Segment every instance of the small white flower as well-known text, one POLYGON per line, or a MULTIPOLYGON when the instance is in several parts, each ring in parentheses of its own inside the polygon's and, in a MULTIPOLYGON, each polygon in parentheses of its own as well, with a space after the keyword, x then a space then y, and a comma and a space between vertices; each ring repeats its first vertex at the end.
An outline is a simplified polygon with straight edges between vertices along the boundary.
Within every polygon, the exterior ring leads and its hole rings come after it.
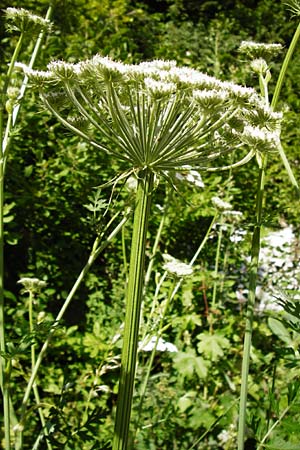
POLYGON ((27 10, 23 8, 18 8, 10 7, 5 10, 6 18, 9 21, 11 21, 8 26, 8 30, 16 30, 21 32, 25 32, 36 33, 44 29, 51 29, 51 22, 47 19, 45 19, 37 15, 31 13, 27 10))
POLYGON ((187 172, 176 172, 175 174, 175 178, 176 178, 180 181, 186 181, 196 186, 197 187, 203 188, 205 186, 202 179, 201 175, 198 171, 194 170, 192 170, 190 166, 186 166, 187 172))
POLYGON ((46 287, 47 283, 44 281, 37 279, 39 278, 34 278, 24 277, 17 281, 18 284, 22 284, 23 286, 23 293, 30 292, 40 292, 41 289, 45 287, 46 287))
POLYGON ((179 83, 186 87, 192 87, 196 89, 206 89, 210 90, 217 89, 222 89, 222 83, 220 80, 191 68, 182 67, 182 68, 177 67, 171 70, 170 76, 175 80, 173 81, 179 83))
POLYGON ((25 74, 26 75, 27 75, 29 79, 36 83, 43 82, 53 82, 54 80, 53 74, 51 72, 47 71, 34 70, 30 68, 24 64, 19 62, 16 62, 14 67, 22 69, 25 74))
POLYGON ((241 53, 245 53, 252 57, 256 58, 263 57, 261 58, 266 57, 270 55, 277 55, 282 49, 283 48, 281 44, 272 43, 270 44, 263 43, 259 43, 252 41, 242 41, 240 45, 239 50, 241 53))
POLYGON ((155 69, 159 71, 164 70, 172 70, 175 66, 176 68, 176 61, 172 60, 154 60, 150 61, 142 62, 137 66, 142 69, 155 69))
POLYGON ((244 240, 245 236, 248 233, 244 230, 236 230, 229 238, 231 242, 235 243, 240 242, 244 240))
POLYGON ((229 202, 224 201, 220 198, 216 196, 215 195, 212 199, 212 202, 215 207, 223 212, 224 211, 232 210, 233 207, 232 206, 229 202))
POLYGON ((268 246, 274 248, 278 247, 276 248, 282 249, 283 246, 287 245, 291 245, 291 244, 295 238, 295 235, 292 227, 288 226, 278 231, 273 232, 268 234, 264 240, 268 246))
POLYGON ((199 105, 205 109, 216 108, 214 107, 219 107, 227 101, 229 97, 228 94, 229 93, 224 90, 218 90, 214 89, 212 90, 208 90, 204 89, 206 90, 194 90, 193 93, 193 97, 199 105))
POLYGON ((255 102, 253 101, 261 102, 260 98, 255 90, 255 89, 242 86, 236 84, 232 82, 223 82, 223 87, 232 97, 243 100, 244 101, 248 101, 255 102))
POLYGON ((180 277, 190 276, 193 272, 193 268, 189 265, 185 263, 184 263, 168 254, 163 254, 163 258, 165 262, 165 263, 162 268, 171 274, 180 277))
POLYGON ((145 86, 148 91, 156 98, 164 97, 165 96, 169 96, 175 92, 176 92, 176 88, 177 88, 175 83, 167 82, 156 81, 155 79, 148 77, 147 76, 144 80, 145 86))
POLYGON ((136 177, 132 176, 130 176, 126 181, 126 186, 129 191, 131 191, 135 192, 137 188, 138 182, 136 177))
POLYGON ((250 68, 256 73, 260 74, 260 73, 264 74, 266 73, 268 69, 268 65, 266 61, 262 58, 258 58, 251 61, 250 68))
POLYGON ((178 351, 177 347, 173 344, 164 340, 165 339, 159 338, 157 344, 157 346, 156 344, 157 338, 158 337, 154 336, 148 341, 146 338, 143 343, 139 343, 139 350, 143 351, 148 352, 152 351, 155 347, 156 345, 156 351, 167 352, 178 352, 178 351))
POLYGON ((265 128, 255 127, 248 125, 244 129, 241 138, 246 143, 250 146, 255 147, 259 150, 262 149, 262 151, 274 151, 278 150, 278 147, 280 143, 280 139, 278 131, 270 131, 265 128))
POLYGON ((78 72, 78 66, 72 63, 70 63, 63 61, 54 61, 50 63, 49 63, 47 67, 49 71, 55 75, 60 79, 64 80, 69 79, 71 79, 75 77, 77 72, 78 72))

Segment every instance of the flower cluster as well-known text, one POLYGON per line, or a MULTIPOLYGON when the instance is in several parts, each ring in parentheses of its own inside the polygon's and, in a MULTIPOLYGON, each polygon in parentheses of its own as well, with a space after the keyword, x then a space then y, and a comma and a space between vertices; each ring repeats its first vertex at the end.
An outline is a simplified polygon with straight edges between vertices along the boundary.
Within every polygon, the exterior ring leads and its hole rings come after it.
POLYGON ((23 33, 28 32, 32 35, 33 34, 37 34, 41 31, 45 29, 49 30, 51 27, 51 23, 50 21, 39 16, 31 13, 25 9, 20 8, 9 7, 5 11, 7 23, 7 27, 8 31, 17 31, 23 33))
POLYGON ((163 254, 163 258, 165 262, 163 266, 163 269, 167 271, 168 273, 172 275, 180 278, 185 277, 192 275, 193 271, 193 269, 191 265, 184 263, 168 254, 163 254))
POLYGON ((144 340, 144 341, 139 343, 139 349, 140 351, 149 352, 153 350, 155 347, 156 351, 164 352, 178 352, 176 345, 166 341, 162 338, 161 337, 157 338, 156 336, 152 336, 149 341, 149 337, 147 336, 144 340))
POLYGON ((46 287, 47 283, 44 281, 40 280, 37 278, 31 278, 25 277, 20 279, 17 283, 23 285, 22 293, 38 293, 40 292, 42 288, 46 287))
POLYGON ((279 130, 280 117, 267 108, 265 104, 255 90, 229 82, 225 82, 191 68, 178 67, 174 61, 162 61, 158 60, 136 64, 126 64, 96 55, 92 59, 73 64, 60 61, 51 62, 48 66, 48 71, 35 71, 23 67, 32 82, 38 87, 43 102, 62 124, 97 148, 103 150, 128 163, 131 169, 141 170, 146 168, 167 176, 168 171, 184 170, 188 167, 202 170, 211 166, 211 161, 220 158, 223 165, 223 156, 235 150, 238 160, 245 162, 245 151, 253 156, 256 145, 261 151, 265 144, 266 150, 277 145, 277 140, 270 137, 273 129, 279 130), (88 124, 87 128, 77 124, 88 124))
POLYGON ((267 59, 271 56, 276 56, 282 49, 283 48, 281 44, 271 43, 271 44, 252 42, 254 41, 242 41, 239 48, 239 52, 247 54, 250 58, 255 59, 260 59, 258 58, 267 59))

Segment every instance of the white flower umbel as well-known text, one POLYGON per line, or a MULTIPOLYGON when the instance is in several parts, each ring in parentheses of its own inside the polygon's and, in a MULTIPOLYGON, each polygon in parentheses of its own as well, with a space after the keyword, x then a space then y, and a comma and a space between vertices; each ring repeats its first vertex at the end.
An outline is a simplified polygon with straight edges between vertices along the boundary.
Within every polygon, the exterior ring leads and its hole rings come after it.
POLYGON ((37 278, 34 278, 24 277, 20 279, 19 279, 17 283, 23 285, 22 293, 30 292, 33 293, 39 293, 42 288, 46 287, 47 283, 44 281, 37 278))
POLYGON ((229 202, 227 202, 216 196, 215 196, 213 197, 212 198, 212 202, 213 204, 216 208, 217 209, 223 212, 232 210, 233 207, 232 206, 229 202))
POLYGON ((193 169, 203 169, 211 166, 212 161, 235 150, 241 163, 246 163, 245 152, 249 151, 249 158, 253 156, 252 141, 249 145, 243 134, 243 128, 250 127, 267 128, 271 117, 274 122, 274 116, 258 113, 251 116, 251 112, 262 110, 262 102, 255 90, 229 82, 224 82, 193 69, 178 67, 174 61, 154 61, 131 65, 96 55, 91 59, 74 64, 61 61, 51 62, 48 66, 48 72, 27 70, 27 74, 37 86, 45 104, 63 125, 86 140, 97 149, 103 150, 128 163, 130 167, 139 170, 149 169, 162 175, 171 170, 183 170, 188 165, 193 169), (76 115, 79 119, 77 123, 88 122, 88 130, 76 126, 76 115), (57 105, 55 92, 66 100, 57 105))
POLYGON ((242 41, 239 48, 239 52, 247 54, 249 57, 254 58, 263 58, 265 59, 271 56, 277 55, 283 48, 281 44, 272 43, 268 44, 264 43, 259 43, 252 41, 242 41))
POLYGON ((271 131, 257 127, 249 126, 245 126, 241 139, 248 145, 256 148, 258 152, 264 153, 277 151, 280 144, 280 139, 279 135, 277 131, 271 131))
POLYGON ((9 31, 18 31, 22 33, 26 32, 30 32, 31 34, 38 33, 43 30, 51 28, 51 23, 50 21, 39 16, 31 13, 27 10, 23 8, 18 8, 10 7, 5 10, 6 19, 8 23, 7 27, 9 31))
POLYGON ((197 187, 202 188, 204 187, 204 184, 201 175, 198 171, 191 169, 190 165, 185 167, 186 171, 176 172, 174 173, 175 180, 179 180, 181 182, 188 182, 188 183, 197 187))
POLYGON ((184 277, 189 276, 193 273, 193 268, 188 264, 184 263, 168 254, 163 254, 163 258, 165 262, 163 266, 163 269, 167 271, 170 274, 180 278, 184 277))
POLYGON ((156 336, 152 336, 150 339, 146 337, 143 342, 139 342, 139 350, 142 351, 149 352, 153 350, 154 348, 158 351, 163 352, 178 352, 178 351, 177 347, 173 344, 164 340, 164 339, 160 337, 159 336, 158 340, 156 336))

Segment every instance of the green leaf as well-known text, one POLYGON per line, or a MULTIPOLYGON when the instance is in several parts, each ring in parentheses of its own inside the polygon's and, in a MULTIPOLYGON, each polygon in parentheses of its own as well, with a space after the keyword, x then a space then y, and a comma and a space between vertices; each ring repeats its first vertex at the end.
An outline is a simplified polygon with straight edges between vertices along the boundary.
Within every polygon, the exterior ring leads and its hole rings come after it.
POLYGON ((268 324, 272 332, 280 339, 289 346, 293 347, 293 341, 289 332, 282 322, 280 320, 270 317, 268 320, 268 324))
POLYGON ((197 356, 199 357, 196 357, 194 362, 195 366, 195 370, 197 374, 200 379, 206 378, 209 364, 209 362, 204 360, 201 356, 197 356))
POLYGON ((185 378, 192 378, 194 375, 196 373, 200 379, 206 378, 209 365, 209 362, 204 360, 202 357, 196 356, 195 349, 190 349, 186 352, 177 352, 173 359, 175 367, 181 375, 185 378))
POLYGON ((178 405, 180 412, 184 412, 193 405, 194 405, 195 399, 196 395, 197 397, 197 392, 193 391, 187 391, 178 401, 178 405))
POLYGON ((202 353, 213 361, 216 361, 224 355, 223 349, 229 348, 230 344, 229 340, 219 333, 211 334, 208 332, 200 333, 197 337, 200 341, 197 346, 199 353, 202 353))

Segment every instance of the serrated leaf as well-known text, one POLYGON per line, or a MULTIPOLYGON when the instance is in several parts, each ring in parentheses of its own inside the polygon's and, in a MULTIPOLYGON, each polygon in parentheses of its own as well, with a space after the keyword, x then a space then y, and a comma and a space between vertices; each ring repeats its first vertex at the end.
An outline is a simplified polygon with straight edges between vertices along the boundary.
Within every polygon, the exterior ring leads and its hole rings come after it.
POLYGON ((229 348, 230 344, 228 339, 219 333, 211 334, 208 332, 204 333, 200 333, 197 337, 200 341, 197 346, 199 353, 203 353, 206 357, 210 358, 214 362, 224 355, 223 349, 229 348))
POLYGON ((195 370, 199 378, 202 379, 206 378, 208 370, 209 364, 209 362, 204 360, 201 356, 195 358, 195 370))
POLYGON ((181 375, 185 378, 191 378, 195 373, 201 379, 206 378, 209 365, 209 362, 204 360, 202 357, 196 356, 195 350, 190 349, 186 352, 177 352, 173 359, 175 367, 181 375))
POLYGON ((175 367, 181 375, 185 378, 190 378, 193 376, 195 367, 194 361, 196 356, 195 355, 195 351, 191 349, 187 352, 178 352, 174 357, 173 362, 174 360, 174 365, 175 367))

